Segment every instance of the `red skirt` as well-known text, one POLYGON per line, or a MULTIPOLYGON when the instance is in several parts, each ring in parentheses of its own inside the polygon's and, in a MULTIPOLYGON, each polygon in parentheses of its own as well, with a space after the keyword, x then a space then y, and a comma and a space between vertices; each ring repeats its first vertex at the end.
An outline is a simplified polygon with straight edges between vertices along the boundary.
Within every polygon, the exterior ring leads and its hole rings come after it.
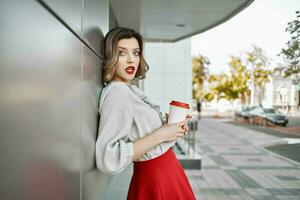
POLYGON ((181 165, 177 159, 174 153, 172 148, 171 148, 162 155, 153 159, 141 162, 134 162, 134 169, 127 197, 127 200, 194 200, 196 199, 188 180, 186 175, 181 165))

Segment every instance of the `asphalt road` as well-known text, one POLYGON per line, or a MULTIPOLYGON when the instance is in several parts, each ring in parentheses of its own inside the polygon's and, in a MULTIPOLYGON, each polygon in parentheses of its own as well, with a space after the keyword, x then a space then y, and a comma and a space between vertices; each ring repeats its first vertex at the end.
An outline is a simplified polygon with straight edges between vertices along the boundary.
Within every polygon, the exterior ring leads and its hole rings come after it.
POLYGON ((287 127, 276 126, 268 127, 270 126, 265 127, 258 125, 252 125, 248 123, 249 122, 243 120, 233 121, 234 120, 230 121, 227 122, 235 125, 240 126, 254 130, 265 133, 277 136, 283 138, 300 138, 300 117, 290 117, 289 119, 289 123, 287 127))
MULTIPOLYGON (((252 125, 244 121, 228 121, 227 123, 247 128, 253 130, 268 134, 282 138, 299 138, 300 140, 300 117, 290 117, 289 119, 289 123, 287 127, 276 126, 272 127, 264 127, 257 125, 252 125)), ((286 157, 295 161, 300 162, 300 143, 296 144, 290 144, 278 145, 270 147, 267 147, 267 149, 282 156, 286 157)))

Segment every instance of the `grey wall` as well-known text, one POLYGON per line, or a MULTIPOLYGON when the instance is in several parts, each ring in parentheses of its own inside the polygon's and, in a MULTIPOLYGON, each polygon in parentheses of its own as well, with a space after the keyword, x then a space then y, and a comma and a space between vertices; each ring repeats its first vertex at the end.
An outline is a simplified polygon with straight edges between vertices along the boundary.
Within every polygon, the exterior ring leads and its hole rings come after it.
POLYGON ((160 105, 162 112, 169 112, 169 103, 173 100, 181 101, 186 102, 192 105, 192 67, 191 44, 191 40, 190 38, 171 43, 146 42, 145 46, 145 56, 148 63, 151 69, 147 72, 147 77, 144 81, 144 90, 147 94, 150 99, 160 105))
POLYGON ((100 47, 103 36, 109 29, 109 0, 47 0, 43 2, 31 0, 24 1, 18 0, 0 0, 0 136, 0 199, 27 200, 50 200, 104 199, 108 177, 100 173, 95 167, 94 150, 98 124, 97 101, 97 93, 101 87, 101 74, 100 69, 102 64, 100 52, 100 47))

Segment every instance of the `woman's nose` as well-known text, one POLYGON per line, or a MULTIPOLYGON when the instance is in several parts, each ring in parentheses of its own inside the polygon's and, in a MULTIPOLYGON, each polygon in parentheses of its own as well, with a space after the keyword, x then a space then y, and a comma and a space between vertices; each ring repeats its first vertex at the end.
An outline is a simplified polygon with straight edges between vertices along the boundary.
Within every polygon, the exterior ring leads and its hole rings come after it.
POLYGON ((129 53, 128 59, 128 63, 133 63, 134 62, 134 58, 132 54, 131 56, 129 53))

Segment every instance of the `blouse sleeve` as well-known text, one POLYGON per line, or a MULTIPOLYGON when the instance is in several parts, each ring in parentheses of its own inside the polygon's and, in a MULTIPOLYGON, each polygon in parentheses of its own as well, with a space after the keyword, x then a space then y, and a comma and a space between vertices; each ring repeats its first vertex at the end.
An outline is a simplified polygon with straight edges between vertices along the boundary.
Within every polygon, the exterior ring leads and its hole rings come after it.
POLYGON ((124 139, 129 133, 131 129, 133 121, 133 106, 129 97, 128 90, 124 85, 117 85, 109 91, 104 100, 102 105, 100 109, 100 119, 98 137, 96 143, 96 163, 99 170, 105 173, 112 174, 117 174, 123 170, 132 162, 134 151, 132 142, 128 142, 124 139))

